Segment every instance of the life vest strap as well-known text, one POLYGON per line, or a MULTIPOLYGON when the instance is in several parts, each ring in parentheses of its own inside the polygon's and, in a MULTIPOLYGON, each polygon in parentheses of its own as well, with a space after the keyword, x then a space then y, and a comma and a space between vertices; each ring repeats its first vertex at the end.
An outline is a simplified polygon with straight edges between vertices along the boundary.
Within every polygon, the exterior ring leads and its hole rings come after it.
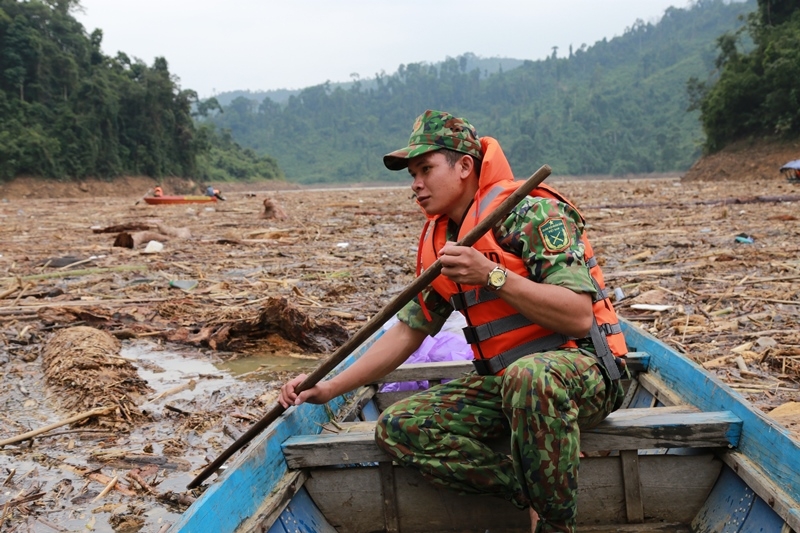
POLYGON ((595 318, 590 329, 590 337, 595 349, 595 354, 600 363, 604 366, 607 372, 608 376, 612 381, 617 380, 621 377, 621 373, 614 355, 609 345, 606 334, 598 324, 595 318))
MULTIPOLYGON (((496 291, 491 291, 485 288, 457 293, 450 297, 451 304, 455 310, 460 311, 481 303, 494 300, 500 297, 496 291)), ((611 292, 609 288, 601 288, 593 276, 592 281, 597 291, 593 296, 593 302, 602 301, 609 297, 611 292)))
MULTIPOLYGON (((593 297, 593 302, 598 302, 604 300, 609 297, 610 293, 610 291, 608 288, 600 289, 599 290, 599 286, 596 293, 593 297)), ((592 278, 593 280, 594 282, 594 278, 592 278)))
POLYGON ((533 322, 520 314, 514 314, 476 326, 469 326, 462 328, 466 341, 470 344, 476 344, 505 333, 528 326, 533 325, 533 322))
POLYGON ((452 295, 450 299, 451 304, 455 310, 460 311, 467 309, 475 305, 500 298, 498 292, 489 290, 484 287, 477 290, 472 290, 464 292, 459 292, 452 295))
POLYGON ((495 375, 515 361, 525 356, 541 352, 553 351, 569 341, 568 337, 557 333, 554 333, 526 343, 501 353, 496 356, 489 359, 477 359, 472 361, 478 375, 495 375))
POLYGON ((620 334, 622 331, 621 325, 619 323, 609 324, 598 324, 598 326, 602 332, 606 335, 620 334))

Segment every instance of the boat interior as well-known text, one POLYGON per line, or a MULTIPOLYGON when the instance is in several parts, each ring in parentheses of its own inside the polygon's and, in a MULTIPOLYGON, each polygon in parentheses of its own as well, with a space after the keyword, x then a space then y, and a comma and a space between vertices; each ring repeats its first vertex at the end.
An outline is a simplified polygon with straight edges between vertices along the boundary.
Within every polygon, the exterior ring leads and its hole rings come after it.
MULTIPOLYGON (((800 530, 798 466, 800 448, 786 434, 718 380, 652 337, 631 330, 625 332, 631 352, 627 361, 632 378, 626 381, 625 404, 599 425, 582 433, 578 512, 578 532, 754 532, 787 533, 800 530)), ((416 471, 396 465, 374 444, 374 423, 383 408, 411 392, 379 392, 383 383, 451 379, 471 370, 469 361, 404 365, 374 385, 360 389, 340 404, 335 421, 329 409, 319 421, 299 418, 294 424, 306 423, 307 430, 285 429, 274 423, 261 443, 273 442, 248 461, 254 465, 266 461, 282 472, 270 482, 270 491, 237 526, 235 531, 343 533, 427 533, 450 532, 473 533, 530 532, 528 513, 503 500, 485 496, 459 494, 430 485, 416 471), (281 452, 270 460, 269 447, 281 452)), ((240 479, 227 480, 236 492, 255 482, 249 474, 240 479)), ((283 416, 286 423, 302 415, 292 407, 283 416)))

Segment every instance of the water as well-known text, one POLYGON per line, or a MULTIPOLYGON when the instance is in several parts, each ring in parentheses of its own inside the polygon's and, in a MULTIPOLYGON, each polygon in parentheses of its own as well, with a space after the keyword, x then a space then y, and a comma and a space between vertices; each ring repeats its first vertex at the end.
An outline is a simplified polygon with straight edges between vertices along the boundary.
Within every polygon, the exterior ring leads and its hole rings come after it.
POLYGON ((286 372, 297 374, 303 372, 307 373, 315 368, 320 361, 315 358, 309 358, 292 355, 275 356, 277 355, 264 355, 237 359, 216 364, 215 367, 220 370, 226 372, 235 377, 246 375, 258 374, 262 371, 279 373, 286 372))
MULTIPOLYGON (((131 432, 64 426, 17 445, 8 445, 0 449, 0 483, 7 482, 0 490, 0 501, 8 501, 22 494, 45 493, 34 504, 9 510, 1 529, 38 532, 53 532, 51 524, 69 531, 92 531, 96 533, 112 533, 119 516, 141 522, 140 533, 158 533, 165 524, 176 521, 181 511, 140 491, 136 496, 126 496, 115 490, 95 501, 106 482, 91 481, 81 473, 81 466, 95 469, 109 479, 115 476, 128 487, 132 486, 126 474, 136 468, 144 468, 147 463, 117 463, 98 460, 98 453, 115 453, 162 458, 166 460, 153 479, 157 493, 185 493, 187 485, 207 463, 235 441, 230 431, 242 433, 273 404, 278 384, 288 376, 314 369, 319 361, 298 354, 257 356, 225 361, 217 352, 158 344, 151 341, 124 342, 119 356, 131 362, 152 390, 138 407, 153 417, 131 428, 131 432), (185 447, 174 454, 166 449, 176 442, 185 447), (188 468, 176 468, 170 464, 185 464, 188 468)), ((39 361, 25 362, 19 357, 4 358, 0 378, 0 398, 4 407, 0 422, 4 426, 0 436, 5 438, 61 420, 70 415, 59 408, 59 396, 48 390, 39 361)))

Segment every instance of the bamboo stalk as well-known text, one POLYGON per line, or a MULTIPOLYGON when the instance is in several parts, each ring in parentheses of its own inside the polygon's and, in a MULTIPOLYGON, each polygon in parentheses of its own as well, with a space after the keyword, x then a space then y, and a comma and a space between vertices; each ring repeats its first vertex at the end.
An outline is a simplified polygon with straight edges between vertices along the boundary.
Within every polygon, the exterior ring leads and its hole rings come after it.
POLYGON ((156 395, 149 400, 149 402, 153 402, 183 391, 187 389, 194 389, 197 383, 196 379, 191 379, 187 382, 162 392, 156 395))
POLYGON ((15 279, 19 279, 24 281, 79 276, 104 273, 109 272, 117 272, 128 271, 145 270, 149 269, 147 265, 121 265, 114 267, 95 268, 67 271, 62 271, 25 276, 18 278, 12 277, 0 278, 0 281, 10 281, 15 279))
POLYGON ((0 315, 9 314, 16 314, 30 310, 45 308, 80 307, 93 306, 102 306, 106 307, 111 306, 135 303, 148 303, 168 301, 171 298, 128 298, 126 299, 79 300, 65 301, 28 305, 20 305, 16 307, 0 307, 0 315))
POLYGON ((149 493, 154 495, 158 495, 158 492, 149 484, 137 473, 135 471, 131 471, 126 474, 128 478, 134 481, 144 490, 149 493))
POLYGON ((20 284, 15 284, 10 288, 1 292, 0 293, 0 299, 4 299, 11 295, 21 288, 20 284))
POLYGON ((92 256, 92 257, 82 260, 77 261, 63 266, 58 268, 57 270, 59 271, 63 271, 69 268, 83 264, 85 264, 95 260, 95 259, 99 259, 95 256, 92 256))
POLYGON ((118 475, 115 475, 108 483, 104 488, 92 501, 92 503, 96 502, 101 499, 109 493, 113 489, 116 484, 118 480, 118 475))
POLYGON ((79 414, 69 418, 43 427, 11 438, 0 440, 0 447, 11 444, 27 440, 56 428, 85 419, 94 416, 106 415, 116 409, 116 406, 105 406, 107 407, 96 408, 79 414))

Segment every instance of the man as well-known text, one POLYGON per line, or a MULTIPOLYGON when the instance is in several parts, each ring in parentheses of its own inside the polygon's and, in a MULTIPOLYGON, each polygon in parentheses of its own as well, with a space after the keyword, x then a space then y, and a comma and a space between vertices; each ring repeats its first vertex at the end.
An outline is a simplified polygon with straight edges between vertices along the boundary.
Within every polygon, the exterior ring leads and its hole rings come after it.
POLYGON ((399 321, 347 370, 297 395, 294 389, 306 376, 299 376, 282 387, 280 401, 285 406, 305 402, 322 403, 381 377, 395 369, 418 348, 427 335, 435 335, 455 308, 464 314, 470 327, 464 328, 475 357, 475 373, 416 394, 389 407, 378 420, 376 442, 400 464, 413 466, 436 485, 467 493, 489 494, 505 498, 521 509, 529 509, 533 531, 575 531, 580 429, 596 425, 617 407, 622 398, 617 360, 627 352, 612 306, 606 298, 601 275, 583 233, 584 222, 576 209, 551 188, 541 188, 520 202, 507 218, 470 248, 453 244, 519 186, 496 139, 479 137, 468 121, 431 109, 417 119, 408 146, 384 156, 384 163, 390 170, 408 169, 416 199, 428 217, 418 255, 418 270, 426 268, 440 257, 443 270, 429 288, 398 313, 399 321), (511 455, 495 452, 483 442, 510 433, 511 455))
POLYGON ((208 186, 206 190, 206 196, 212 197, 216 197, 218 199, 223 200, 227 200, 221 194, 220 190, 215 188, 212 186, 208 186))

